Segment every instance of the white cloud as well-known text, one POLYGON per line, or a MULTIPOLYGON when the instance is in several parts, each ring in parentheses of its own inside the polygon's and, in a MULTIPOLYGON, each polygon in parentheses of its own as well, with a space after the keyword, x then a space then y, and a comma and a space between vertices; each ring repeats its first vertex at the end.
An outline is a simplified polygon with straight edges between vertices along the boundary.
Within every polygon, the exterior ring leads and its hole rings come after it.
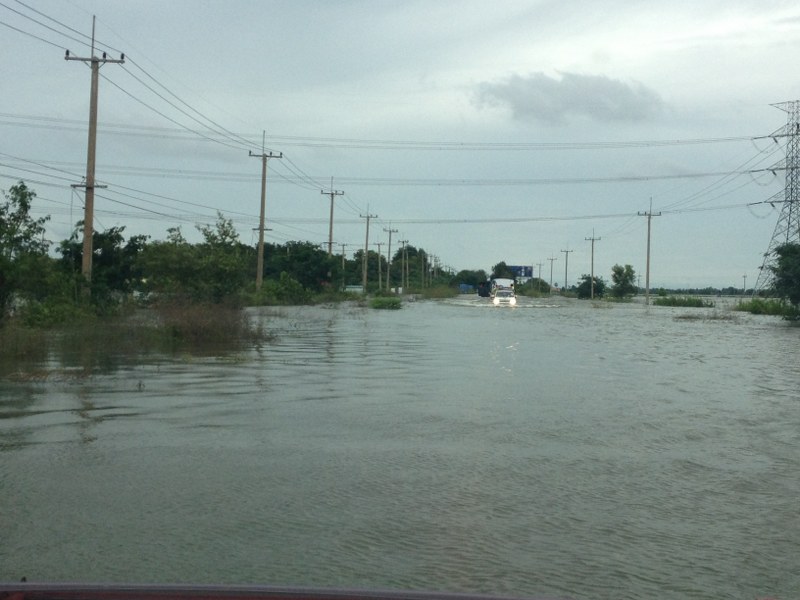
POLYGON ((527 76, 513 75, 504 81, 491 83, 486 82, 479 85, 477 99, 479 106, 504 106, 510 109, 515 119, 525 120, 532 119, 548 122, 563 122, 572 117, 587 117, 597 122, 620 121, 642 121, 658 115, 666 107, 659 94, 640 83, 628 83, 599 75, 585 75, 573 73, 560 73, 560 80, 539 72, 527 76))

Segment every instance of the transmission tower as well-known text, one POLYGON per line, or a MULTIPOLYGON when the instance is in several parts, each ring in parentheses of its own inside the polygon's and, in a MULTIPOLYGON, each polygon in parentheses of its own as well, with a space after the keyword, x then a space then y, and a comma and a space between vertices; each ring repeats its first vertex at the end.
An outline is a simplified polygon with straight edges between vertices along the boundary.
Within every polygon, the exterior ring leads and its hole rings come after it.
POLYGON ((756 282, 753 289, 753 295, 763 289, 771 287, 773 280, 773 268, 776 263, 775 249, 786 243, 800 243, 800 174, 798 170, 800 166, 800 99, 772 105, 788 113, 787 124, 772 135, 775 137, 782 136, 787 138, 786 149, 786 156, 782 164, 776 165, 785 169, 785 189, 768 200, 773 204, 782 203, 781 212, 774 231, 756 282))

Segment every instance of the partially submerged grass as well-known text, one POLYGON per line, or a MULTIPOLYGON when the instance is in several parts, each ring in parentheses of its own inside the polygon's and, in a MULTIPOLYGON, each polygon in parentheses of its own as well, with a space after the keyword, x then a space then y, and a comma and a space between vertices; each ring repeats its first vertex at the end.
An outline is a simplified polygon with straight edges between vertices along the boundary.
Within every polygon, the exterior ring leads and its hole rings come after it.
POLYGON ((752 298, 752 299, 737 303, 732 309, 739 311, 749 312, 753 314, 764 315, 781 316, 787 319, 796 320, 800 317, 800 308, 793 306, 782 299, 770 298, 752 298))
POLYGON ((426 299, 437 299, 452 298, 458 296, 459 292, 457 288, 444 285, 438 285, 436 286, 424 288, 418 291, 422 297, 426 299))
POLYGON ((714 308, 715 302, 694 296, 664 296, 662 297, 658 297, 653 300, 653 304, 658 306, 679 307, 702 308, 714 308))
POLYGON ((155 328, 161 339, 180 346, 194 347, 235 345, 263 341, 268 337, 260 327, 254 327, 247 314, 239 308, 221 305, 201 304, 182 305, 178 304, 167 304, 155 307, 155 328))
POLYGON ((715 310, 710 313, 689 313, 678 315, 674 317, 675 320, 698 321, 738 321, 738 316, 730 312, 719 312, 715 310))
POLYGON ((60 368, 80 369, 88 374, 96 369, 105 370, 138 356, 149 354, 169 354, 180 353, 206 355, 236 351, 267 341, 271 338, 260 325, 254 324, 246 312, 238 308, 218 305, 184 304, 173 303, 139 311, 130 315, 111 317, 88 317, 77 319, 66 325, 50 328, 25 327, 18 321, 6 321, 0 329, 0 377, 16 373, 38 372, 45 364, 58 364, 60 368))
POLYGON ((379 296, 371 299, 370 302, 370 307, 376 309, 389 309, 394 310, 402 308, 402 298, 395 296, 379 296))

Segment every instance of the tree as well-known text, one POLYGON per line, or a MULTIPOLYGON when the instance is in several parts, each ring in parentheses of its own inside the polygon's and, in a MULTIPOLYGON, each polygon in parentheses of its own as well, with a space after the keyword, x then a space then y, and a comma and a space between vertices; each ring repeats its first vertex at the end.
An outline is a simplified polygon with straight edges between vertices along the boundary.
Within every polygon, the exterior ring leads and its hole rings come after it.
POLYGON ((637 289, 635 282, 636 275, 634 270, 631 265, 622 266, 617 264, 612 267, 612 277, 613 285, 611 288, 611 295, 618 298, 622 298, 630 296, 636 293, 637 289))
POLYGON ((241 243, 231 220, 218 211, 215 226, 197 226, 204 239, 204 243, 196 247, 200 271, 195 276, 195 289, 199 292, 202 299, 218 303, 239 293, 250 279, 255 277, 255 253, 253 249, 241 243))
MULTIPOLYGON (((93 262, 91 287, 92 291, 91 298, 95 308, 106 308, 111 309, 118 304, 118 298, 120 294, 126 295, 138 288, 141 277, 141 265, 139 259, 147 245, 148 235, 134 235, 126 242, 124 236, 125 226, 110 228, 102 232, 94 231, 92 235, 93 262)), ((61 241, 58 251, 61 255, 61 264, 64 271, 72 274, 76 286, 84 285, 84 278, 80 275, 82 263, 83 245, 80 237, 83 226, 82 220, 76 226, 69 239, 61 241)))
POLYGON ((265 251, 265 269, 264 276, 276 280, 280 278, 281 273, 285 273, 308 290, 319 291, 325 288, 333 281, 341 281, 341 262, 338 257, 328 257, 327 252, 311 242, 297 242, 288 242, 283 246, 277 246, 267 245, 265 251))
POLYGON ((774 286, 776 291, 782 298, 787 298, 796 308, 800 303, 800 244, 794 243, 786 243, 776 248, 775 253, 778 257, 775 265, 772 269, 774 274, 775 280, 774 286))
MULTIPOLYGON (((583 274, 580 282, 576 289, 578 298, 582 299, 591 298, 591 287, 592 279, 589 274, 583 274)), ((594 297, 599 298, 605 294, 606 284, 602 277, 596 276, 594 279, 594 297)))
POLYGON ((470 285, 476 288, 481 284, 487 282, 487 275, 485 271, 481 269, 482 270, 464 270, 460 271, 454 276, 454 284, 463 284, 470 285))
POLYGON ((31 206, 36 194, 21 181, 9 189, 8 193, 4 193, 5 201, 0 207, 0 320, 7 312, 14 295, 25 295, 26 291, 34 291, 29 289, 31 281, 40 273, 42 265, 49 262, 47 254, 50 243, 44 239, 45 225, 50 217, 33 218, 30 214, 31 206))
POLYGON ((508 267, 506 263, 501 261, 495 265, 492 269, 492 278, 502 278, 515 279, 515 273, 508 267))

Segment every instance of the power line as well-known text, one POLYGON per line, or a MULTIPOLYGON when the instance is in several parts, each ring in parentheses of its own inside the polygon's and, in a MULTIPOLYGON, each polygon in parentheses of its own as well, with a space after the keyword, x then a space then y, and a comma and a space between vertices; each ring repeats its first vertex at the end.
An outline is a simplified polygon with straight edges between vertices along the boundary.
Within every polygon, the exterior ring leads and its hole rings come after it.
MULTIPOLYGON (((28 15, 9 6, 4 3, 0 2, 0 6, 1 6, 18 15, 42 27, 77 43, 89 46, 83 40, 79 40, 40 21, 28 15)), ((27 32, 11 27, 13 29, 27 34, 27 32)), ((29 34, 36 38, 33 34, 29 34)))

